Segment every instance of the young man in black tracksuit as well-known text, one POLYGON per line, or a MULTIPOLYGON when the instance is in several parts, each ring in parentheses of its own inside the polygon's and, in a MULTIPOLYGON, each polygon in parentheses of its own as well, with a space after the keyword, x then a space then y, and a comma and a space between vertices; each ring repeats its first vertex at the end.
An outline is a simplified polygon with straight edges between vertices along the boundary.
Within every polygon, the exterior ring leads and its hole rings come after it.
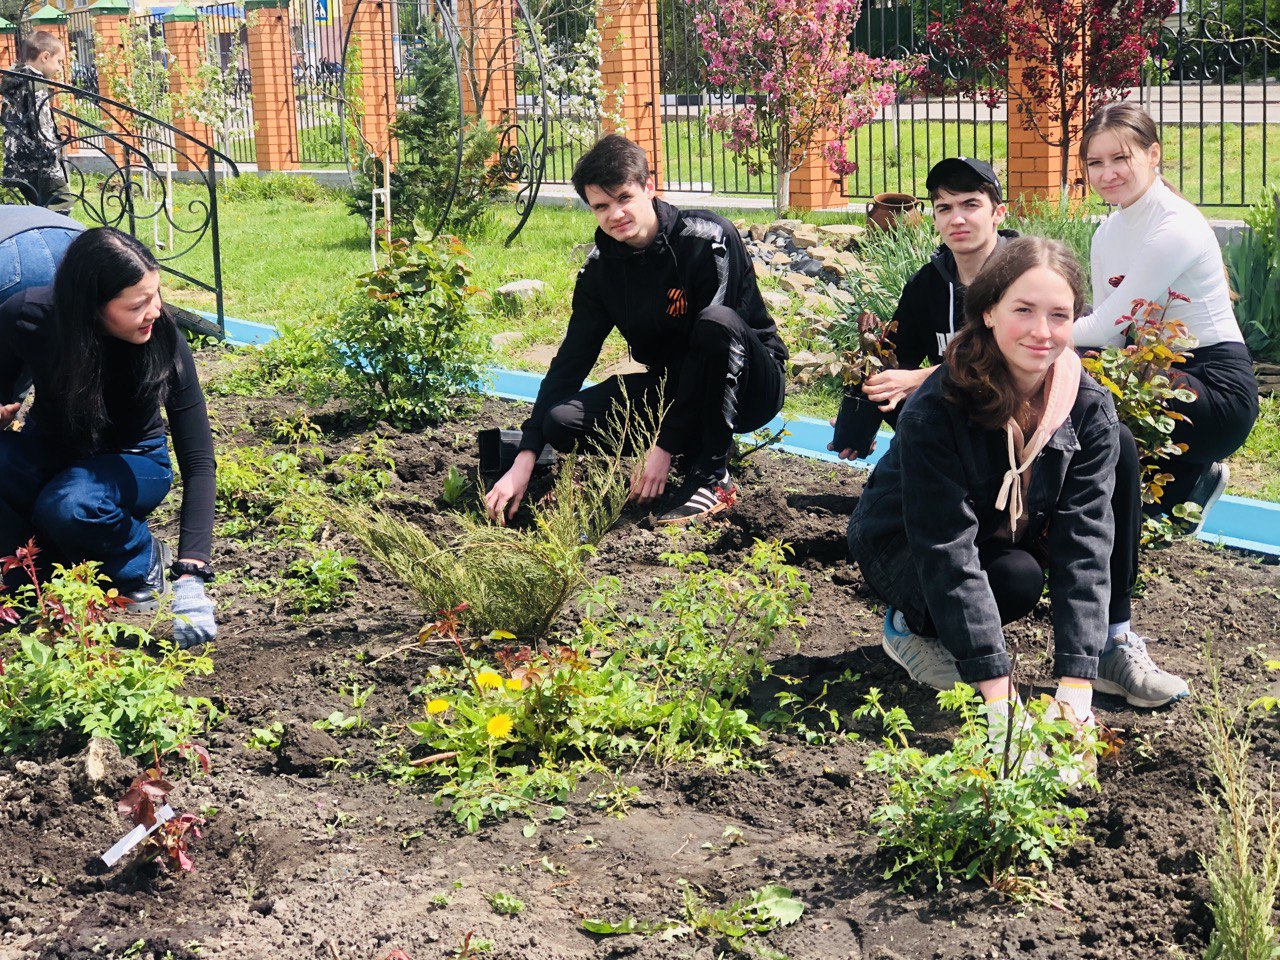
MULTIPOLYGON (((989 164, 971 158, 955 157, 942 160, 930 170, 926 181, 935 225, 943 242, 931 259, 907 282, 894 315, 897 325, 895 346, 898 369, 884 371, 868 379, 862 390, 868 398, 879 402, 887 420, 894 423, 904 401, 939 368, 949 343, 963 322, 965 289, 1000 245, 1019 234, 998 228, 1006 213, 998 178, 989 164), (921 367, 926 358, 932 366, 921 367)), ((1119 429, 1119 454, 1112 504, 1116 534, 1111 559, 1111 592, 1107 643, 1098 671, 1109 692, 1118 692, 1135 706, 1156 707, 1188 695, 1184 680, 1157 667, 1146 653, 1145 639, 1131 630, 1131 592, 1136 581, 1142 514, 1139 455, 1131 433, 1122 423, 1119 429)), ((860 451, 840 450, 840 457, 854 460, 860 451)))
POLYGON ((721 216, 705 211, 683 211, 657 198, 643 149, 614 133, 605 137, 575 165, 573 187, 597 217, 596 245, 579 274, 566 335, 542 383, 532 413, 525 423, 517 461, 487 494, 488 513, 500 522, 513 516, 525 494, 537 455, 546 442, 562 452, 607 440, 611 410, 626 396, 634 415, 666 408, 656 438, 632 480, 631 499, 649 505, 664 494, 674 454, 685 457, 686 479, 659 523, 681 523, 722 511, 734 498, 728 463, 733 434, 759 429, 782 409, 786 349, 760 295, 749 256, 735 228, 721 216), (604 340, 615 327, 622 334, 633 358, 649 370, 615 377, 584 390, 582 384, 598 358, 604 340))

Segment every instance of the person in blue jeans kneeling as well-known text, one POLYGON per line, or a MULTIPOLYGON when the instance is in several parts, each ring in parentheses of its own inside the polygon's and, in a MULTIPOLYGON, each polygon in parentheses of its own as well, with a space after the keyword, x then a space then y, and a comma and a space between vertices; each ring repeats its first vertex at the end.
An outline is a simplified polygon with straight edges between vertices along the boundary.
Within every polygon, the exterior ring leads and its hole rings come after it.
POLYGON ((215 639, 214 608, 203 587, 210 578, 215 462, 208 414, 191 352, 161 300, 159 266, 150 252, 134 238, 110 227, 85 231, 69 245, 52 286, 24 289, 0 305, 0 555, 9 554, 31 537, 62 561, 93 560, 138 610, 156 609, 173 576, 174 637, 183 648, 215 639), (169 550, 152 535, 146 519, 168 493, 173 478, 160 407, 164 407, 183 479, 179 560, 170 567, 169 550), (12 429, 21 406, 20 393, 29 376, 36 395, 20 432, 12 429))

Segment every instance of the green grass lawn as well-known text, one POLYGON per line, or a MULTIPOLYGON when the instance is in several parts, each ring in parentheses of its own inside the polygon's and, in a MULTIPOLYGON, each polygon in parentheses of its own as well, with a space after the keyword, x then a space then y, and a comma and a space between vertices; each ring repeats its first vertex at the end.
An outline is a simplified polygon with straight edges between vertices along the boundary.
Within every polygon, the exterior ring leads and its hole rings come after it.
MULTIPOLYGON (((234 194, 219 201, 226 311, 231 316, 274 324, 287 320, 302 322, 331 309, 352 286, 354 278, 371 267, 367 225, 347 212, 346 204, 332 193, 307 203, 285 198, 240 197, 234 194)), ((474 255, 474 284, 489 293, 510 280, 532 277, 548 283, 547 292, 517 307, 489 301, 480 330, 486 338, 501 332, 519 331, 522 340, 494 355, 494 362, 508 367, 542 370, 563 334, 581 256, 573 254, 573 246, 591 241, 595 224, 590 212, 560 204, 540 205, 510 248, 502 243, 516 219, 512 207, 500 207, 489 225, 467 243, 474 255)), ((1245 447, 1232 460, 1231 492, 1280 502, 1280 399, 1266 398, 1258 425, 1245 447)), ((830 389, 812 388, 789 395, 784 413, 790 416, 828 417, 834 415, 839 397, 830 389)), ((167 296, 177 304, 204 309, 211 308, 211 296, 166 278, 167 296)), ((625 355, 625 346, 615 332, 596 370, 625 355)), ((204 277, 210 273, 207 253, 202 264, 197 254, 183 259, 184 269, 204 277)), ((726 216, 760 220, 771 216, 767 211, 726 211, 726 216)), ((805 214, 806 220, 823 221, 857 219, 849 214, 805 214)), ((183 188, 178 199, 190 201, 196 192, 183 188)), ((788 317, 778 318, 786 330, 788 317)))

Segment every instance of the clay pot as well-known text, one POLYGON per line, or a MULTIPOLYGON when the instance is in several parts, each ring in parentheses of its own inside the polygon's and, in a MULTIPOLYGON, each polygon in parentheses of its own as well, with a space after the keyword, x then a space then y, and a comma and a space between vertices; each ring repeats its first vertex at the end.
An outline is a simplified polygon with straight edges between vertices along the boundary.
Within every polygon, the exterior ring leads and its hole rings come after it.
POLYGON ((866 212, 869 228, 885 230, 890 229, 901 220, 910 223, 920 223, 922 218, 923 201, 909 194, 897 193, 880 193, 867 205, 866 212))

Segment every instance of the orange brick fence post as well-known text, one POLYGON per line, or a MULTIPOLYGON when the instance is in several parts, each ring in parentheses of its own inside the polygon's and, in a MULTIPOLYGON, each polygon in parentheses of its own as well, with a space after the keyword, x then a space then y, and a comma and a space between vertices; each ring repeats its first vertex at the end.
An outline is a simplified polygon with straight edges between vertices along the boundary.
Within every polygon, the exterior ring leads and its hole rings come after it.
MULTIPOLYGON (((397 144, 392 141, 389 128, 396 111, 394 81, 393 20, 396 7, 388 0, 364 0, 357 6, 355 0, 350 0, 347 16, 350 27, 350 46, 359 50, 359 81, 356 93, 361 102, 356 107, 359 113, 361 134, 375 155, 382 156, 390 147, 393 164, 398 157, 397 144)), ((355 65, 349 62, 347 70, 355 65)))
POLYGON ((298 135, 291 52, 289 0, 245 0, 244 9, 248 19, 247 41, 251 78, 257 167, 259 171, 295 170, 299 165, 298 135))
POLYGON ((845 207, 848 202, 842 192, 842 178, 833 171, 822 155, 822 149, 831 137, 825 135, 811 137, 806 156, 799 167, 792 173, 790 185, 790 207, 797 209, 819 209, 833 207, 845 207))
MULTIPOLYGON (((97 0, 90 9, 93 16, 94 43, 99 95, 112 99, 112 89, 113 74, 110 61, 119 59, 118 52, 126 41, 129 26, 130 10, 127 0, 97 0)), ((118 142, 108 137, 103 142, 103 151, 117 163, 124 163, 125 152, 118 142)), ((104 130, 120 133, 117 124, 104 115, 101 125, 104 130)))
POLYGON ((655 181, 660 191, 663 180, 662 119, 660 103, 661 94, 658 49, 658 14, 656 0, 601 0, 597 14, 598 29, 601 35, 602 60, 601 71, 608 116, 602 124, 605 132, 625 128, 628 137, 646 150, 655 181))
POLYGON ((17 60, 16 40, 17 26, 5 18, 0 17, 0 69, 10 69, 17 60))
MULTIPOLYGON (((205 29, 198 12, 183 1, 163 16, 165 44, 170 52, 171 58, 169 82, 171 94, 179 99, 192 88, 197 74, 204 62, 206 46, 205 29)), ((191 137, 206 143, 212 140, 211 130, 207 125, 190 118, 184 111, 176 111, 173 125, 191 137)), ((199 155, 186 156, 192 153, 192 144, 178 137, 176 164, 178 170, 205 169, 199 155)))

